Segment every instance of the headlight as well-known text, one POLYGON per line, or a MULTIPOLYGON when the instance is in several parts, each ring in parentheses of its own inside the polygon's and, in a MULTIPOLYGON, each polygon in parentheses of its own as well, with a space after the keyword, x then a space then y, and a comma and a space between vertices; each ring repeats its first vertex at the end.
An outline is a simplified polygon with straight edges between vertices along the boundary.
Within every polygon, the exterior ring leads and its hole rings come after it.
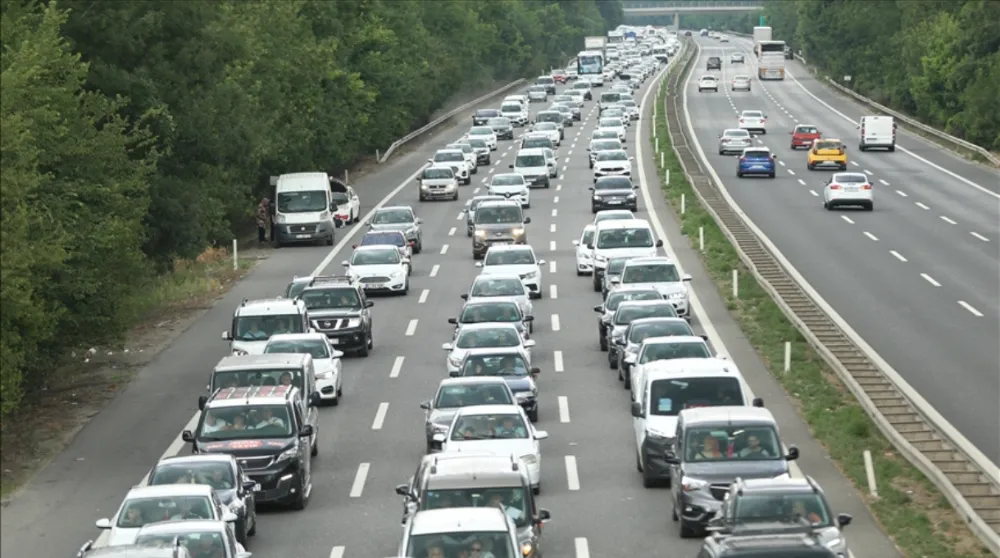
POLYGON ((517 401, 522 402, 526 401, 535 396, 532 392, 524 391, 522 392, 518 392, 514 394, 517 401))
POLYGON ((403 276, 404 274, 403 270, 400 270, 392 272, 391 277, 395 279, 397 279, 403 276))
POLYGON ((599 255, 595 255, 595 261, 600 262, 598 263, 603 263, 607 262, 608 258, 606 256, 598 254, 599 255))
POLYGON ((417 229, 416 227, 412 227, 408 229, 407 230, 405 234, 408 235, 414 235, 417 233, 417 229))
POLYGON ((601 199, 601 197, 597 195, 594 195, 593 198, 594 201, 600 201, 601 199))
POLYGON ((627 197, 627 199, 631 200, 636 199, 637 196, 634 194, 629 194, 627 197))
POLYGON ((238 349, 233 349, 232 351, 232 355, 235 356, 243 356, 248 355, 248 352, 244 350, 238 349))
POLYGON ((538 460, 538 456, 534 454, 526 454, 519 457, 527 464, 535 464, 538 460))
POLYGON ((646 433, 648 437, 655 441, 661 442, 665 442, 672 441, 673 437, 665 433, 658 430, 654 429, 647 428, 646 433))
POLYGON ((523 279, 532 279, 537 278, 538 274, 539 273, 534 271, 524 275, 523 279))
POLYGON ((522 555, 526 557, 530 555, 533 551, 533 547, 531 543, 530 542, 526 542, 521 545, 521 551, 522 555))
POLYGON ((432 423, 431 427, 434 433, 445 433, 449 430, 449 425, 443 424, 432 423))
POLYGON ((526 189, 521 192, 521 196, 528 197, 530 194, 529 190, 526 189))
POLYGON ((295 459, 299 458, 298 457, 298 450, 297 445, 281 453, 276 460, 278 462, 295 459))
POLYGON ((674 292, 669 295, 669 298, 675 300, 682 299, 686 297, 688 293, 682 292, 674 292))
POLYGON ((284 224, 286 220, 285 216, 282 214, 276 214, 274 217, 274 222, 277 224, 284 224))
POLYGON ((485 230, 476 230, 475 233, 477 237, 485 237, 487 233, 486 232, 485 230))
POLYGON ((681 484, 685 492, 689 492, 699 490, 708 486, 709 483, 703 480, 698 479, 684 476, 681 480, 681 484))
POLYGON ((829 541, 824 545, 831 549, 832 549, 841 545, 843 541, 843 539, 838 537, 829 541))
POLYGON ((616 331, 612 333, 612 339, 615 343, 624 339, 624 331, 616 331))
POLYGON ((516 228, 512 230, 512 234, 515 236, 520 236, 524 234, 525 230, 522 226, 521 228, 516 228))
POLYGON ((458 357, 449 356, 447 359, 449 365, 457 368, 457 367, 461 366, 461 359, 457 358, 458 357))

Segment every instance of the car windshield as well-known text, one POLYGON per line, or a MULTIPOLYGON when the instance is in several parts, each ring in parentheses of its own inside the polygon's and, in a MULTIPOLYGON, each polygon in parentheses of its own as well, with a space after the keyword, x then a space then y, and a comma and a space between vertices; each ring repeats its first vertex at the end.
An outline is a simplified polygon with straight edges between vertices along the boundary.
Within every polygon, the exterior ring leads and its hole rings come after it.
POLYGON ((452 533, 446 533, 436 532, 432 534, 418 535, 411 535, 406 544, 406 558, 443 558, 463 555, 463 553, 469 553, 469 549, 477 549, 481 552, 472 554, 482 554, 482 549, 487 548, 492 549, 488 552, 498 558, 512 558, 519 555, 512 546, 508 533, 504 531, 461 531, 452 533))
POLYGON ((470 138, 469 143, 473 148, 482 149, 488 148, 488 144, 487 144, 486 140, 477 138, 470 138))
POLYGON ((475 323, 510 322, 515 323, 521 320, 518 304, 511 302, 499 302, 497 303, 481 304, 469 305, 464 308, 459 320, 460 323, 466 324, 475 323))
POLYGON ((633 322, 630 328, 628 340, 634 343, 640 343, 646 339, 656 337, 685 336, 689 336, 693 335, 693 331, 688 323, 679 321, 669 320, 671 321, 659 321, 647 323, 637 324, 633 322))
POLYGON ((522 143, 522 148, 547 148, 552 146, 552 143, 550 139, 546 137, 530 137, 524 139, 522 143))
POLYGON ((523 107, 519 104, 509 104, 507 105, 503 105, 501 109, 502 113, 520 113, 523 107))
POLYGON ((545 91, 545 87, 541 85, 534 85, 529 88, 529 91, 535 93, 544 93, 545 91))
POLYGON ((596 141, 591 149, 596 152, 611 150, 618 150, 623 148, 619 140, 615 139, 616 140, 606 140, 596 141))
POLYGON ((181 527, 175 532, 165 532, 159 528, 156 533, 140 534, 135 541, 135 545, 143 547, 157 547, 170 548, 176 539, 180 545, 188 549, 194 556, 221 557, 226 556, 226 547, 222 532, 216 531, 193 531, 188 528, 181 527))
POLYGON ((509 390, 505 384, 498 383, 460 385, 450 385, 444 386, 439 390, 434 403, 434 409, 454 409, 468 406, 513 404, 509 390))
POLYGON ((770 159, 771 155, 770 151, 752 150, 746 150, 743 154, 744 157, 759 159, 770 159))
POLYGON ((649 304, 647 305, 636 305, 623 307, 619 307, 615 314, 614 321, 615 325, 627 325, 636 319, 656 317, 677 317, 676 311, 672 304, 649 304))
POLYGON ((302 317, 296 314, 290 315, 243 316, 236 318, 234 339, 245 341, 265 341, 273 335, 281 333, 303 333, 304 329, 302 317))
POLYGON ((606 270, 606 275, 620 275, 625 266, 625 265, 630 258, 626 257, 621 257, 617 258, 611 258, 608 262, 606 270))
POLYGON ((494 175, 491 184, 493 186, 525 185, 525 181, 523 175, 517 174, 503 174, 501 175, 494 175))
POLYGON ((763 114, 759 111, 743 111, 743 112, 740 117, 747 118, 762 118, 763 114))
POLYGON ((706 378, 691 378, 661 379, 653 381, 649 389, 650 414, 664 416, 677 416, 682 409, 716 406, 737 406, 743 403, 742 389, 739 380, 734 377, 708 377, 706 378))
POLYGON ((531 250, 489 250, 484 261, 484 265, 488 266, 499 265, 532 265, 536 263, 534 255, 531 250))
POLYGON ((607 150, 609 151, 604 151, 598 154, 597 159, 599 161, 627 161, 629 158, 628 154, 624 151, 618 150, 607 150))
MULTIPOLYGON (((755 425, 750 427, 732 426, 727 428, 719 427, 692 428, 685 434, 684 445, 685 461, 760 461, 780 459, 782 455, 777 433, 773 426, 755 425)), ((688 399, 686 408, 701 406, 712 406, 712 403, 694 404, 688 399)), ((735 397, 736 391, 730 395, 735 397)))
POLYGON ((331 197, 332 201, 339 206, 340 205, 349 203, 349 198, 346 193, 336 192, 332 192, 331 197))
POLYGON ((619 93, 604 93, 601 95, 600 102, 603 104, 607 104, 616 102, 620 100, 621 98, 619 93))
POLYGON ((454 177, 454 171, 450 168, 433 167, 424 170, 423 175, 423 179, 450 179, 454 177))
MULTIPOLYGON (((247 405, 227 407, 210 408, 203 412, 198 431, 198 439, 204 441, 253 440, 269 438, 288 438, 293 435, 287 407, 283 405, 247 405)), ((263 443, 249 442, 247 449, 263 447, 263 443)))
MULTIPOLYGON (((414 217, 411 211, 407 209, 385 209, 377 212, 372 221, 373 224, 408 224, 414 222, 414 217)), ((464 160, 461 154, 455 153, 459 160, 464 160)))
POLYGON ((618 136, 616 131, 611 130, 596 130, 593 135, 593 139, 609 139, 613 138, 617 140, 618 136))
POLYGON ((837 183, 849 183, 853 184, 858 183, 867 183, 867 179, 866 175, 858 174, 837 174, 833 176, 832 182, 837 183))
POLYGON ((523 296, 525 292, 523 284, 516 278, 503 278, 501 279, 482 279, 475 282, 471 290, 471 296, 476 297, 516 296, 523 296))
MULTIPOLYGON (((502 507, 518 527, 524 527, 528 525, 531 514, 524 486, 510 487, 472 488, 432 490, 425 490, 420 501, 422 510, 431 509, 442 509, 458 507, 502 507)), ((475 547, 473 542, 470 547, 475 547)))
POLYGON ((631 181, 628 177, 619 177, 603 177, 594 184, 594 191, 613 190, 631 190, 633 185, 631 181))
MULTIPOLYGON (((792 493, 775 492, 771 493, 745 493, 733 501, 732 506, 731 519, 737 524, 742 524, 762 522, 797 523, 804 520, 814 527, 829 527, 834 525, 827 505, 821 494, 810 492, 792 493)), ((748 441, 746 447, 760 447, 759 438, 756 442, 748 441)), ((747 435, 748 439, 753 435, 747 435)))
POLYGON ((328 342, 322 339, 301 339, 299 340, 289 341, 283 340, 277 341, 273 340, 268 343, 264 351, 265 354, 307 354, 311 355, 313 359, 327 359, 331 357, 328 342))
POLYGON ((256 368, 244 370, 235 369, 215 371, 212 376, 212 390, 257 386, 291 385, 300 389, 304 389, 303 374, 301 368, 296 368, 276 366, 275 368, 256 368))
POLYGON ((558 129, 557 124, 563 121, 564 117, 559 112, 542 112, 537 115, 534 129, 539 130, 554 130, 558 129))
POLYGON ((745 138, 749 138, 750 136, 749 132, 745 130, 728 130, 724 132, 724 137, 745 138))
POLYGON ((300 297, 305 304, 308 310, 319 309, 330 309, 335 308, 356 309, 360 308, 360 299, 354 288, 340 288, 338 289, 321 289, 303 291, 300 297))
POLYGON ((391 265, 400 263, 400 255, 397 250, 379 249, 371 250, 359 250, 354 252, 351 261, 351 266, 368 265, 391 265))
POLYGON ((796 133, 803 134, 815 134, 819 133, 817 128, 812 126, 800 126, 796 129, 796 133))
POLYGON ((558 124, 552 121, 542 120, 547 116, 551 117, 554 115, 546 115, 542 114, 544 115, 539 115, 539 121, 534 125, 533 129, 537 131, 553 131, 558 130, 558 124))
MULTIPOLYGON (((468 154, 473 152, 472 145, 465 143, 461 144, 454 144, 447 146, 450 148, 460 150, 464 153, 468 154)), ((492 131, 489 132, 492 133, 492 131)))
POLYGON ((648 345, 643 349, 642 354, 639 359, 639 364, 662 360, 670 360, 688 358, 711 358, 712 356, 704 342, 663 342, 648 345))
POLYGON ((622 283, 666 282, 674 282, 681 281, 675 264, 634 264, 628 266, 625 270, 622 277, 622 283))
POLYGON ((821 140, 816 142, 815 149, 820 150, 839 150, 842 148, 842 144, 838 141, 832 140, 821 140))
POLYGON ((515 164, 515 168, 519 168, 542 167, 546 166, 546 161, 544 155, 519 155, 516 159, 515 164))
POLYGON ((621 104, 627 107, 636 107, 637 103, 633 100, 629 99, 621 102, 621 104))
POLYGON ((360 246, 393 246, 399 248, 407 245, 405 237, 402 233, 394 231, 390 232, 368 232, 362 239, 360 246))
POLYGON ((447 162, 464 161, 464 154, 460 151, 450 151, 448 152, 439 152, 435 154, 434 159, 435 162, 447 162))
POLYGON ((580 244, 591 249, 592 247, 595 230, 593 229, 586 229, 583 233, 581 239, 580 244))
POLYGON ((623 125, 622 120, 615 118, 601 118, 599 125, 600 127, 611 128, 622 127, 623 125))
POLYGON ((150 523, 172 520, 195 519, 218 519, 215 514, 211 500, 205 496, 166 496, 154 498, 133 498, 124 503, 117 521, 117 527, 127 529, 136 529, 150 523))
POLYGON ((555 102, 568 102, 572 101, 572 97, 568 95, 558 95, 553 98, 554 103, 555 102))
POLYGON ((475 127, 470 130, 469 135, 474 136, 490 136, 494 133, 492 128, 486 127, 475 127))
POLYGON ((157 464, 153 472, 149 485, 194 484, 210 485, 214 490, 230 490, 236 488, 234 473, 231 463, 224 461, 181 461, 181 462, 157 464))
POLYGON ((461 376, 488 376, 511 377, 523 377, 531 374, 526 362, 520 355, 506 354, 502 355, 473 355, 467 358, 463 364, 461 376))
POLYGON ((623 228, 600 231, 597 243, 597 248, 603 249, 654 247, 652 233, 648 228, 642 227, 635 228, 623 228))
POLYGON ((520 335, 516 329, 509 327, 499 327, 495 328, 486 328, 466 329, 460 332, 454 347, 462 349, 494 348, 499 347, 515 347, 520 346, 521 342, 520 335))
POLYGON ((521 416, 516 414, 504 413, 506 414, 478 414, 459 417, 452 428, 450 439, 454 441, 495 439, 499 438, 508 439, 528 439, 528 430, 521 416))
POLYGON ((327 192, 324 190, 312 190, 308 191, 284 192, 277 194, 277 204, 276 211, 279 213, 296 213, 325 211, 328 207, 327 198, 327 192))
MULTIPOLYGON (((487 206, 478 208, 475 213, 475 224, 518 224, 522 223, 523 219, 520 208, 515 206, 487 206)), ((543 160, 540 166, 544 166, 544 160, 541 156, 537 156, 543 160)))

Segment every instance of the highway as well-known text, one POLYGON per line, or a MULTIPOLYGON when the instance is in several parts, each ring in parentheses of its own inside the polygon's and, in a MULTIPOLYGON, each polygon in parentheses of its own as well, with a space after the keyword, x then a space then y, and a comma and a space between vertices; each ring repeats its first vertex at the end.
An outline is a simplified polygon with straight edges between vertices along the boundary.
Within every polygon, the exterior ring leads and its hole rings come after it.
MULTIPOLYGON (((505 172, 516 151, 515 142, 501 142, 490 168, 481 168, 471 186, 462 187, 461 202, 418 202, 414 176, 434 150, 457 138, 471 123, 465 114, 417 148, 355 184, 366 213, 382 201, 412 205, 423 219, 424 251, 413 259, 415 268, 408 297, 375 298, 375 349, 370 357, 345 359, 345 396, 339 407, 321 409, 320 454, 314 462, 314 489, 305 512, 276 510, 261 514, 258 533, 247 548, 260 558, 368 558, 394 555, 399 542, 402 502, 393 489, 412 475, 424 450, 422 401, 430 398, 445 373, 445 355, 439 346, 452 338, 447 318, 459 312, 462 294, 476 275, 461 211, 465 200, 483 191, 483 183, 493 172, 505 172)), ((583 122, 569 129, 559 151, 561 172, 549 190, 533 190, 529 238, 545 265, 545 298, 535 302, 535 365, 541 367, 539 427, 551 435, 542 445, 542 490, 538 504, 553 513, 542 538, 547 558, 645 556, 686 558, 697 554, 699 540, 680 540, 670 514, 668 491, 643 488, 636 467, 628 396, 598 348, 593 305, 600 302, 587 277, 576 277, 573 241, 591 220, 586 146, 597 119, 596 102, 586 103, 583 122)), ((133 384, 76 436, 69 448, 53 462, 3 511, 3 556, 69 557, 86 540, 98 536, 92 521, 114 513, 127 489, 140 479, 160 456, 188 451, 177 438, 191 419, 212 367, 229 349, 218 335, 229 326, 233 309, 243 297, 260 298, 280 294, 293 274, 339 273, 357 227, 342 233, 335 249, 313 247, 278 249, 137 376, 133 384)), ((799 445, 802 455, 797 464, 824 486, 835 512, 853 513, 855 521, 846 532, 858 558, 889 558, 899 554, 874 523, 856 492, 835 468, 735 325, 716 289, 678 229, 658 191, 650 141, 635 141, 649 136, 653 95, 635 96, 643 102, 643 120, 630 128, 628 147, 644 177, 640 216, 651 218, 668 251, 694 279, 695 330, 707 332, 715 349, 732 358, 778 420, 785 443, 799 445)), ((656 81, 649 79, 641 94, 656 81)))
POLYGON ((819 84, 798 62, 787 61, 788 75, 785 81, 758 81, 750 41, 733 37, 728 45, 709 38, 696 38, 703 49, 686 87, 690 117, 700 145, 731 196, 816 290, 869 344, 954 426, 995 463, 1000 463, 1000 441, 994 428, 1000 400, 1000 359, 997 342, 1000 337, 1000 180, 998 173, 960 158, 900 129, 896 152, 858 151, 856 124, 866 112, 819 84), (875 188, 875 211, 844 209, 828 212, 822 208, 823 185, 832 171, 808 171, 805 150, 791 151, 789 134, 796 123, 817 125, 824 137, 842 139, 848 147, 849 170, 866 173, 875 188), (779 156, 777 178, 735 178, 736 156, 718 156, 718 135, 726 128, 735 128, 742 110, 762 110, 768 117, 768 133, 756 139, 779 156), (708 56, 721 56, 720 92, 697 92, 697 79, 705 73, 708 56), (728 85, 737 73, 753 76, 752 92, 730 92, 728 85), (730 64, 731 53, 744 52, 746 64, 730 64))

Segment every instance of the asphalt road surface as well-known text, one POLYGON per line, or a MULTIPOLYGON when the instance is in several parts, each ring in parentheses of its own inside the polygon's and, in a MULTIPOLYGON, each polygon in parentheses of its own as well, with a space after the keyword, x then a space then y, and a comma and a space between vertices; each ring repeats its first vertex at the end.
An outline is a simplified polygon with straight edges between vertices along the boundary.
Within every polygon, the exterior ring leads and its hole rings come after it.
POLYGON ((687 84, 688 108, 699 143, 732 197, 827 302, 943 416, 995 463, 1000 463, 1000 440, 991 426, 997 425, 1000 396, 1000 199, 1000 174, 962 159, 900 129, 896 152, 858 151, 856 124, 866 112, 824 87, 797 62, 786 61, 790 75, 783 81, 758 81, 750 42, 734 38, 728 44, 700 37, 701 55, 687 84), (814 124, 825 137, 842 139, 848 147, 849 171, 866 172, 875 189, 875 209, 872 213, 851 209, 823 210, 823 185, 833 171, 807 171, 805 150, 791 151, 789 134, 796 124, 814 124), (735 178, 736 155, 718 156, 718 136, 726 128, 736 128, 742 110, 762 110, 768 117, 768 133, 756 139, 779 156, 777 178, 735 178), (708 72, 720 77, 720 92, 697 92, 697 79, 708 72), (729 83, 737 73, 752 76, 752 92, 730 92, 729 83), (722 72, 705 70, 708 56, 722 57, 722 72), (746 64, 730 64, 731 53, 744 53, 746 64))
MULTIPOLYGON (((345 396, 340 406, 321 410, 320 455, 314 462, 314 489, 306 511, 272 511, 260 514, 260 526, 248 549, 262 558, 368 558, 394 555, 399 542, 402 504, 393 487, 412 476, 424 449, 422 401, 430 398, 446 372, 441 344, 452 339, 447 317, 456 315, 462 302, 459 297, 476 275, 461 210, 493 172, 505 172, 516 151, 513 142, 502 142, 489 168, 481 168, 471 186, 462 187, 461 202, 418 202, 415 175, 435 149, 457 138, 470 124, 467 114, 442 133, 356 184, 366 212, 398 189, 390 203, 412 205, 424 220, 424 252, 413 259, 415 268, 409 296, 375 299, 375 349, 370 357, 345 360, 345 396)), ((545 298, 536 302, 535 365, 541 367, 539 428, 551 433, 543 443, 541 507, 551 510, 553 518, 545 528, 543 545, 547 558, 645 556, 684 558, 696 555, 700 542, 680 539, 669 517, 669 492, 643 488, 637 471, 628 396, 597 346, 595 305, 600 301, 586 277, 576 277, 573 241, 591 220, 586 146, 597 119, 596 102, 587 102, 583 122, 569 129, 559 152, 560 176, 549 190, 533 190, 529 239, 544 260, 545 298)), ((188 451, 177 438, 194 413, 210 370, 229 348, 218 336, 229 326, 233 309, 243 297, 258 298, 280 294, 291 276, 320 271, 338 273, 350 246, 349 231, 341 231, 342 246, 279 249, 136 377, 135 382, 83 430, 66 451, 51 464, 2 512, 3 556, 71 556, 85 540, 98 536, 92 521, 114 513, 128 488, 138 482, 160 456, 188 451)), ((707 332, 715 348, 736 361, 754 391, 778 418, 785 442, 798 444, 803 454, 797 465, 824 485, 835 510, 856 516, 848 534, 858 558, 885 558, 899 555, 877 528, 851 485, 838 473, 741 334, 658 193, 649 139, 636 146, 636 127, 648 139, 653 95, 636 95, 644 103, 642 123, 630 127, 628 146, 651 186, 640 203, 640 215, 652 219, 668 250, 694 278, 695 330, 707 332), (649 212, 650 202, 660 217, 649 212)))

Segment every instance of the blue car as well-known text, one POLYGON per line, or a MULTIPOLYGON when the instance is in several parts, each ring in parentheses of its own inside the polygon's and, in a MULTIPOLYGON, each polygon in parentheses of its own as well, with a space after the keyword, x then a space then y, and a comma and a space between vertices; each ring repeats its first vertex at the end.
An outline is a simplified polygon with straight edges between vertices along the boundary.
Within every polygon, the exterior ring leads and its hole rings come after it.
POLYGON ((766 148, 752 148, 745 149, 738 160, 737 177, 741 178, 747 175, 766 175, 770 178, 775 178, 776 166, 776 156, 766 148))

